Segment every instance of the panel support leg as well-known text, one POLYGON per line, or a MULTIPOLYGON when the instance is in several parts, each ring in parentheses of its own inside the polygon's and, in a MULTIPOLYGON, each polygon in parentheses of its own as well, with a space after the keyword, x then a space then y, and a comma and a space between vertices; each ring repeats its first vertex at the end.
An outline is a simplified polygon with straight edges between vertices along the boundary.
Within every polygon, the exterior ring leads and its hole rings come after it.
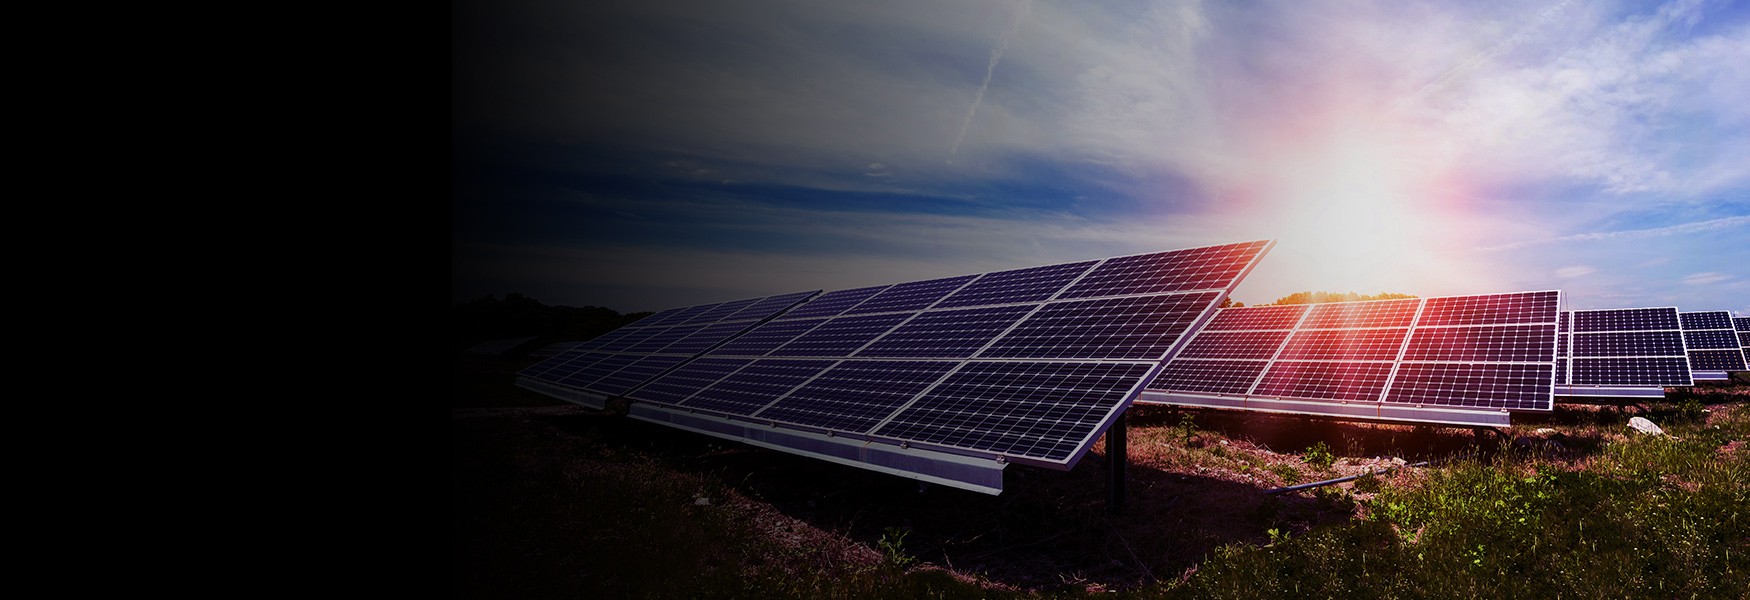
POLYGON ((1108 513, 1117 514, 1122 513, 1127 494, 1126 481, 1128 461, 1127 454, 1127 438, 1126 415, 1120 412, 1106 432, 1106 452, 1108 463, 1109 482, 1108 489, 1108 513))

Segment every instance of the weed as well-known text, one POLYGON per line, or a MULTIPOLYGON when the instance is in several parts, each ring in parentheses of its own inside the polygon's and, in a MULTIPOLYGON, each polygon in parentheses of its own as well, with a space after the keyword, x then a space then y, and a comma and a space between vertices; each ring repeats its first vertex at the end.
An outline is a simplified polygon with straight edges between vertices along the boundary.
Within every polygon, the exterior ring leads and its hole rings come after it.
POLYGON ((1178 426, 1182 433, 1183 440, 1185 445, 1189 446, 1195 431, 1195 422, 1193 417, 1189 412, 1181 413, 1178 426))
POLYGON ((1333 466, 1335 459, 1327 444, 1323 441, 1318 441, 1306 451, 1304 461, 1319 471, 1327 471, 1333 466))
POLYGON ((899 527, 887 527, 882 537, 877 541, 877 545, 883 556, 883 563, 893 569, 902 571, 914 563, 916 558, 909 555, 903 546, 905 538, 909 535, 910 531, 899 527))
POLYGON ((1383 489, 1383 484, 1377 474, 1370 473, 1355 480, 1354 491, 1365 493, 1377 493, 1383 489))
POLYGON ((1269 471, 1278 476, 1282 481, 1284 485, 1292 485, 1299 481, 1302 475, 1299 469, 1288 463, 1279 463, 1269 467, 1269 471))

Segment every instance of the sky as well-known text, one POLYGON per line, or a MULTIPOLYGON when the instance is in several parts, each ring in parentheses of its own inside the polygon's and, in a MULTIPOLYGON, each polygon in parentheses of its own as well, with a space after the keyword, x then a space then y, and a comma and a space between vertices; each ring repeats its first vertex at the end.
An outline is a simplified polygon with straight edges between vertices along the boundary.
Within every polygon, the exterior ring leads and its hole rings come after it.
POLYGON ((459 0, 452 4, 451 246, 452 302, 517 292, 548 304, 644 311, 813 289, 831 290, 1259 239, 1278 243, 1231 297, 1254 305, 1304 290, 1428 296, 1561 289, 1568 309, 1662 306, 1750 314, 1750 1, 1308 2, 765 1, 611 3, 459 0))

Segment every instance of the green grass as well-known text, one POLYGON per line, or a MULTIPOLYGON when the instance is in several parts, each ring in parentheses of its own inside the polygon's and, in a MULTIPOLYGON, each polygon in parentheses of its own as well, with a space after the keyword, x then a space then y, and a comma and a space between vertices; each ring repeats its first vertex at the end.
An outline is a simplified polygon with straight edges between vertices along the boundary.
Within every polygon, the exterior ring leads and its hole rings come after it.
MULTIPOLYGON (((1112 596, 1085 565, 1122 564, 1105 570, 1153 569, 1125 584, 1118 597, 1154 598, 1747 598, 1750 573, 1750 408, 1678 395, 1649 414, 1669 435, 1643 436, 1626 430, 1627 411, 1578 409, 1560 411, 1547 422, 1562 442, 1490 448, 1470 459, 1362 478, 1354 483, 1265 497, 1261 489, 1329 477, 1334 464, 1380 454, 1357 427, 1330 425, 1330 442, 1294 440, 1279 447, 1306 448, 1299 456, 1263 450, 1222 423, 1239 417, 1167 417, 1132 429, 1132 511, 1119 517, 1102 515, 1098 459, 1069 473, 1025 472, 997 499, 951 490, 893 495, 884 476, 852 470, 810 470, 813 463, 680 433, 649 441, 629 432, 624 417, 582 414, 544 419, 512 416, 455 418, 452 422, 452 596, 475 598, 1011 598, 1112 596), (841 494, 803 508, 790 490, 841 494), (1028 559, 1038 578, 1012 577, 1016 555, 1028 559), (797 469, 835 479, 790 481, 797 469), (993 581, 983 571, 1000 563, 1012 570, 993 581), (1223 494, 1200 499, 1193 494, 1212 488, 1223 494)), ((457 390, 457 406, 538 406, 540 396, 514 389, 481 399, 457 390)), ((1385 435, 1390 443, 1421 444, 1428 433, 1403 428, 1385 435)))

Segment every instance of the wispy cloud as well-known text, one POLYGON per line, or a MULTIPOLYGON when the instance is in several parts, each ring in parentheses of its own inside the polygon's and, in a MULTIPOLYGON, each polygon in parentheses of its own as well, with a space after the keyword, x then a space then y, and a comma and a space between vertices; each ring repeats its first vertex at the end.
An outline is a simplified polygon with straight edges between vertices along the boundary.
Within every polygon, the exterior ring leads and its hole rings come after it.
POLYGON ((1479 248, 1479 251, 1494 252, 1555 243, 1637 239, 1654 238, 1682 234, 1690 234, 1718 230, 1735 227, 1750 227, 1750 216, 1736 216, 1664 227, 1647 229, 1584 233, 1546 239, 1524 241, 1479 248))
POLYGON ((1715 272, 1703 272, 1689 275, 1682 278, 1682 282, 1689 285, 1707 285, 1720 283, 1734 279, 1733 275, 1715 272))
POLYGON ((1598 270, 1590 266, 1579 265, 1560 268, 1555 271, 1555 276, 1559 278, 1572 278, 1581 277, 1595 272, 1598 270))

